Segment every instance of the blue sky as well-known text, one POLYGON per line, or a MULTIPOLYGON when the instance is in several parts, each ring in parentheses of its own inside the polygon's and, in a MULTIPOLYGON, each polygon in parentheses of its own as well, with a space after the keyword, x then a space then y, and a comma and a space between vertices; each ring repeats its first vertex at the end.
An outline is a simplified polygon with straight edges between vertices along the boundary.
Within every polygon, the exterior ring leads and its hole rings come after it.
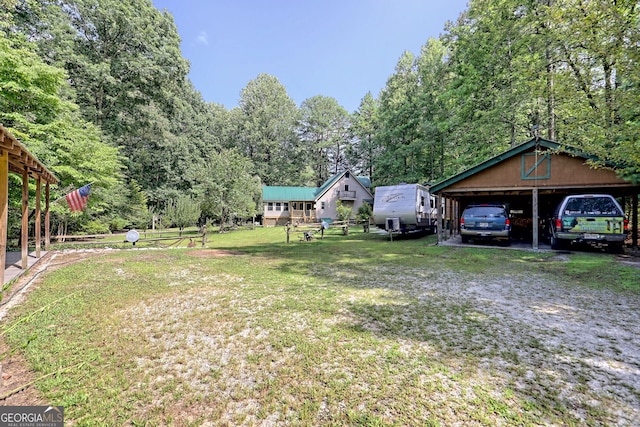
POLYGON ((430 37, 437 38, 444 30, 446 21, 455 21, 467 5, 467 0, 151 0, 157 9, 165 9, 173 15, 182 41, 182 54, 191 64, 189 78, 206 101, 222 104, 229 109, 237 106, 241 90, 261 73, 276 76, 289 95, 299 106, 305 99, 318 95, 333 97, 350 112, 357 110, 362 99, 369 91, 376 98, 394 71, 395 65, 405 50, 417 54, 430 37))

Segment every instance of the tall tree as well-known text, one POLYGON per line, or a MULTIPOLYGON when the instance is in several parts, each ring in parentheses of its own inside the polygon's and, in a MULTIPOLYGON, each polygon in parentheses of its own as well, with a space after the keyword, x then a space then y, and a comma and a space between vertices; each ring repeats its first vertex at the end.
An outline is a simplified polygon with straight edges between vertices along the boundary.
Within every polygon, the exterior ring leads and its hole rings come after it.
MULTIPOLYGON (((73 93, 64 79, 64 71, 56 67, 43 63, 36 53, 35 46, 25 41, 23 35, 13 35, 11 39, 7 38, 4 32, 0 31, 0 105, 0 120, 46 165, 57 175, 61 182, 60 189, 53 189, 54 198, 63 194, 66 189, 81 186, 91 182, 96 183, 90 206, 94 215, 109 215, 118 210, 118 205, 113 204, 113 194, 119 190, 122 165, 117 148, 105 143, 98 128, 82 119, 72 97, 73 93)), ((64 216, 68 213, 64 206, 55 205, 52 209, 64 216)))
POLYGON ((298 132, 308 154, 307 158, 308 164, 314 172, 314 185, 320 186, 332 175, 348 167, 346 156, 346 148, 348 144, 348 112, 333 98, 318 95, 308 99, 303 102, 300 109, 300 122, 298 128, 298 132))
POLYGON ((203 213, 206 217, 220 222, 222 231, 229 222, 237 219, 241 220, 252 218, 257 212, 257 208, 260 203, 262 188, 259 177, 253 174, 253 164, 244 156, 235 149, 219 151, 213 150, 209 153, 204 172, 200 174, 201 180, 199 191, 203 200, 202 207, 203 213))
POLYGON ((300 146, 294 131, 298 115, 298 110, 294 102, 287 94, 285 87, 279 82, 277 78, 266 74, 260 74, 257 78, 248 83, 241 93, 239 104, 239 147, 242 151, 254 164, 258 175, 265 185, 296 185, 299 178, 302 162, 300 146))
POLYGON ((426 162, 424 172, 421 181, 434 182, 445 177, 445 167, 451 147, 447 143, 445 133, 448 128, 448 122, 449 112, 442 97, 448 83, 449 77, 446 61, 448 51, 441 40, 431 39, 422 47, 420 56, 416 60, 416 65, 419 82, 419 87, 417 103, 417 108, 420 113, 420 137, 424 144, 425 155, 424 160, 426 162))
POLYGON ((364 173, 371 178, 374 174, 374 165, 381 152, 375 142, 375 136, 378 131, 378 116, 377 118, 379 104, 369 91, 362 99, 358 109, 352 116, 350 131, 353 138, 353 142, 349 147, 347 154, 350 159, 350 163, 354 165, 355 173, 364 173))
POLYGON ((207 106, 187 80, 188 64, 180 53, 180 39, 171 14, 157 11, 149 0, 133 0, 125 3, 113 0, 83 0, 52 2, 43 0, 22 3, 16 22, 17 27, 38 43, 42 57, 52 64, 65 67, 85 118, 101 128, 113 146, 121 147, 127 166, 126 173, 148 191, 152 202, 165 199, 171 189, 187 190, 193 183, 185 181, 187 165, 198 161, 202 157, 203 145, 202 123, 207 123, 207 106))
POLYGON ((420 131, 421 123, 421 112, 418 107, 418 95, 419 91, 418 78, 415 65, 415 56, 410 52, 404 52, 397 64, 393 75, 388 79, 387 83, 380 96, 379 120, 380 125, 376 140, 383 151, 377 161, 373 179, 376 185, 394 184, 401 181, 408 182, 419 182, 425 174, 425 157, 424 142, 421 137, 420 131))
POLYGON ((501 151, 531 137, 533 124, 537 124, 545 98, 540 89, 544 78, 545 62, 539 44, 534 40, 538 31, 531 7, 535 2, 524 4, 516 0, 475 0, 470 3, 468 11, 460 17, 456 26, 449 26, 446 40, 451 51, 450 64, 455 77, 448 88, 448 97, 455 101, 450 103, 456 120, 454 140, 457 147, 461 147, 460 159, 463 167, 501 151))

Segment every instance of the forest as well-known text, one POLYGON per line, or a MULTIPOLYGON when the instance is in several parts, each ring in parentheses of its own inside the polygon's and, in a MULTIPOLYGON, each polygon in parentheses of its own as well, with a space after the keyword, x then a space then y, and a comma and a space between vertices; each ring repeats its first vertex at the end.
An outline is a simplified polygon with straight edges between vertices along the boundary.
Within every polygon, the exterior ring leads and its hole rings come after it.
MULTIPOLYGON (((0 0, 0 122, 61 180, 52 193, 52 201, 88 183, 93 183, 89 205, 83 212, 73 214, 63 202, 52 204, 52 232, 63 227, 66 232, 95 233, 149 227, 153 215, 162 215, 169 227, 180 209, 190 209, 204 222, 225 222, 250 218, 261 210, 261 185, 318 186, 335 173, 347 169, 371 177, 373 185, 437 182, 537 135, 597 157, 594 167, 615 163, 622 178, 640 183, 640 3, 636 0, 472 0, 456 21, 446 23, 439 38, 426 39, 418 55, 401 51, 394 71, 379 94, 365 93, 357 110, 348 113, 333 97, 315 96, 296 105, 276 76, 260 73, 241 90, 237 106, 229 110, 219 104, 206 102, 188 78, 189 62, 181 55, 179 35, 171 13, 155 9, 151 0, 0 0)), ((20 226, 20 177, 10 177, 9 234, 15 234, 20 226)))

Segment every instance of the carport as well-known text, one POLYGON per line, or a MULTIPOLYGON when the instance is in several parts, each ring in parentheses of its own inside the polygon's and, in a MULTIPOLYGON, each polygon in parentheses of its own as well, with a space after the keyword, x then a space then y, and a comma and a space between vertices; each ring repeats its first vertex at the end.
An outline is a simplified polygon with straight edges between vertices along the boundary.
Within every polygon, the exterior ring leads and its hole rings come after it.
POLYGON ((613 165, 595 168, 586 161, 595 159, 552 141, 541 139, 532 139, 483 162, 454 176, 432 185, 429 191, 436 196, 438 207, 438 242, 459 234, 459 221, 462 210, 470 203, 498 202, 507 204, 510 208, 513 238, 532 242, 532 248, 538 249, 539 241, 545 234, 546 221, 562 198, 570 194, 593 193, 606 193, 623 200, 626 213, 631 212, 632 246, 638 247, 638 196, 640 192, 640 185, 626 181, 617 176, 613 165))

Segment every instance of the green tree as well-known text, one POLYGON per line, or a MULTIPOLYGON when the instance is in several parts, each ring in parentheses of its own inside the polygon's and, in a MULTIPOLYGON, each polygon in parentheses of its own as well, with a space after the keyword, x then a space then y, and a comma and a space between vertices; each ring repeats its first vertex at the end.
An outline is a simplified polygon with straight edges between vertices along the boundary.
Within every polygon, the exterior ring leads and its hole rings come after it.
POLYGON ((232 221, 253 218, 257 211, 257 207, 260 203, 262 190, 260 179, 252 173, 254 168, 252 163, 235 149, 219 151, 213 150, 208 156, 204 171, 200 176, 201 180, 199 191, 203 200, 202 207, 204 216, 220 222, 220 232, 224 231, 226 225, 232 221))
POLYGON ((195 225, 200 217, 201 213, 200 203, 192 197, 184 195, 182 195, 168 202, 164 212, 164 217, 166 221, 179 228, 180 236, 182 232, 186 227, 195 225))
POLYGON ((349 121, 347 112, 334 98, 322 96, 315 96, 304 101, 300 109, 300 121, 297 129, 306 150, 308 166, 314 171, 314 185, 320 186, 332 175, 349 168, 346 157, 346 147, 349 142, 348 129, 349 121))
POLYGON ((387 83, 380 96, 380 107, 378 111, 379 123, 379 131, 376 136, 376 141, 381 149, 381 153, 376 162, 375 173, 372 178, 378 185, 393 184, 400 181, 409 182, 418 182, 425 174, 425 155, 424 142, 421 137, 421 112, 418 107, 419 87, 414 54, 405 51, 396 65, 395 73, 388 79, 387 83))
POLYGON ((297 185, 303 160, 299 142, 294 132, 298 114, 297 108, 293 100, 287 95, 285 87, 279 82, 277 78, 266 74, 260 74, 256 79, 251 81, 242 91, 239 103, 238 149, 253 162, 257 174, 266 185, 297 185))
POLYGON ((353 212, 353 208, 349 206, 343 205, 339 199, 336 203, 336 212, 338 221, 343 223, 342 229, 344 235, 349 235, 349 225, 353 212))
POLYGON ((75 91, 82 115, 101 129, 113 146, 121 148, 126 166, 125 173, 140 184, 152 203, 159 207, 166 199, 191 189, 194 175, 189 173, 191 166, 202 161, 204 153, 214 141, 211 132, 206 132, 212 111, 186 78, 189 65, 180 53, 180 38, 170 13, 157 11, 148 0, 135 0, 125 3, 113 0, 78 0, 71 2, 49 2, 45 0, 23 2, 16 21, 17 28, 37 42, 42 56, 50 63, 65 68, 75 91))
POLYGON ((456 26, 451 26, 445 39, 450 52, 449 65, 453 75, 444 97, 451 115, 452 143, 453 156, 458 164, 456 172, 504 150, 531 137, 533 125, 539 124, 544 110, 546 68, 543 46, 539 41, 537 7, 534 2, 525 4, 516 0, 475 0, 470 2, 468 11, 459 20, 456 26))
POLYGON ((357 221, 363 224, 364 232, 369 232, 371 217, 373 216, 372 207, 369 203, 363 203, 359 208, 356 217, 357 221))
MULTIPOLYGON (((66 82, 64 70, 43 63, 38 56, 33 43, 27 43, 21 35, 13 35, 10 39, 0 30, 0 112, 0 119, 22 142, 41 161, 54 172, 61 182, 60 187, 52 189, 52 199, 56 200, 66 192, 89 183, 94 183, 88 209, 80 215, 70 215, 67 206, 58 202, 52 206, 52 223, 64 224, 66 229, 71 221, 72 227, 82 228, 83 224, 105 214, 119 209, 112 201, 116 196, 121 176, 122 163, 117 149, 103 142, 100 130, 80 117, 78 107, 73 101, 73 94, 66 82)), ((19 201, 21 197, 17 194, 12 197, 19 201)))
POLYGON ((451 151, 446 139, 446 131, 448 127, 449 111, 441 95, 446 89, 449 75, 446 62, 448 51, 442 42, 436 39, 431 39, 422 47, 420 56, 416 60, 416 70, 419 81, 419 88, 416 102, 418 111, 420 111, 419 138, 423 141, 424 149, 424 174, 420 177, 418 182, 434 182, 445 177, 445 165, 448 155, 451 151))
POLYGON ((370 177, 374 176, 374 165, 380 154, 379 146, 376 144, 375 137, 378 131, 378 119, 377 117, 379 105, 377 100, 368 92, 362 99, 358 109, 352 116, 350 130, 353 140, 352 144, 348 148, 347 155, 356 172, 360 171, 370 177))
POLYGON ((27 42, 20 36, 9 38, 0 30, 0 119, 5 126, 23 134, 28 134, 31 128, 49 123, 55 119, 62 109, 62 101, 60 97, 60 92, 64 82, 65 75, 64 70, 45 64, 34 49, 34 45, 27 42))

